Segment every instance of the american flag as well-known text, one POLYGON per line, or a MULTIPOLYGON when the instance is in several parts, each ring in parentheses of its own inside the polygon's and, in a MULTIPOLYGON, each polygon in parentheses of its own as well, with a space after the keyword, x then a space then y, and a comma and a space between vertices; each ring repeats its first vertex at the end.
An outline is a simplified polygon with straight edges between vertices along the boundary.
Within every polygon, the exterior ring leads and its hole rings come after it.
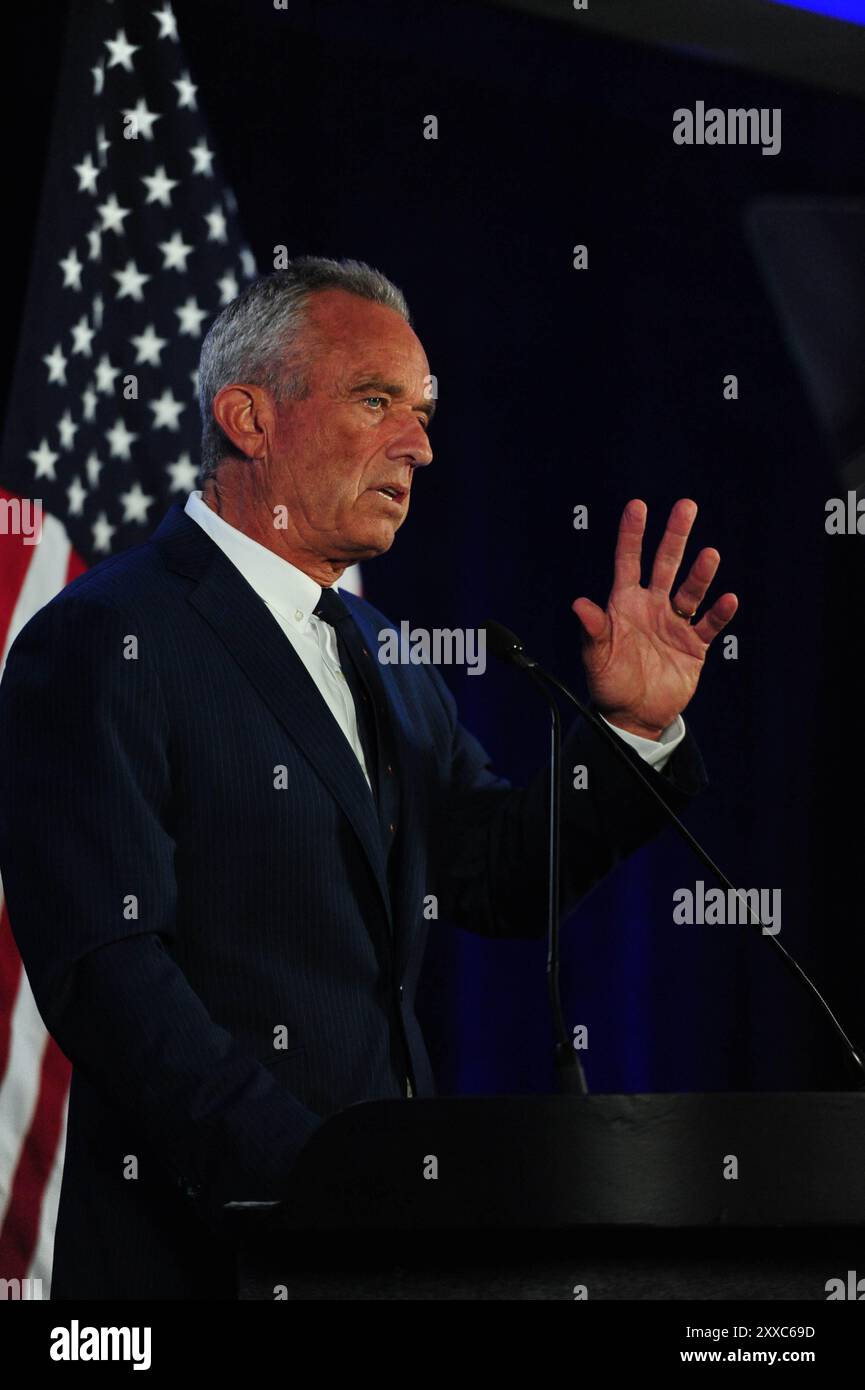
MULTIPOLYGON (((200 431, 196 371, 202 337, 214 315, 257 270, 239 232, 236 205, 208 136, 170 5, 127 0, 72 0, 26 305, 0 458, 0 671, 17 632, 59 589, 90 565, 147 537, 170 505, 196 487, 200 431), (41 540, 15 533, 20 506, 41 502, 41 540)), ((70 1064, 44 1030, 3 909, 0 919, 0 1278, 41 1279, 47 1297, 64 1142, 70 1064)))

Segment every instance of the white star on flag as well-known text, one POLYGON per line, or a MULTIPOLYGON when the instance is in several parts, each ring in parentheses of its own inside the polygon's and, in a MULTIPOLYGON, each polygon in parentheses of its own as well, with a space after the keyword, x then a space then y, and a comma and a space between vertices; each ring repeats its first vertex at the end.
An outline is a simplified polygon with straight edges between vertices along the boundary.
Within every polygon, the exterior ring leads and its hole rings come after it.
POLYGON ((72 419, 70 411, 67 409, 58 424, 58 430, 60 437, 60 442, 63 449, 69 450, 73 447, 75 435, 79 427, 72 419))
POLYGON ((143 99, 139 99, 135 107, 130 109, 123 109, 122 114, 127 122, 130 133, 126 138, 137 138, 139 134, 147 141, 153 140, 153 126, 155 122, 161 119, 161 115, 149 111, 143 99))
POLYGON ((83 263, 79 260, 75 248, 71 248, 67 256, 58 262, 63 271, 63 288, 71 288, 80 291, 82 287, 81 278, 83 263))
POLYGON ((200 308, 195 297, 189 297, 183 305, 174 310, 180 321, 179 334, 197 337, 201 337, 201 323, 207 316, 207 312, 200 308))
POLYGON ((181 77, 173 82, 178 94, 178 100, 177 105, 178 109, 187 109, 193 111, 197 109, 196 100, 197 86, 192 83, 188 72, 184 72, 181 77))
POLYGON ((208 226, 208 240, 223 242, 227 241, 226 224, 226 218, 222 208, 217 205, 208 213, 204 215, 204 219, 208 226))
POLYGON ((197 476, 197 467, 192 461, 188 452, 183 452, 176 461, 167 465, 166 470, 171 480, 171 490, 186 493, 194 490, 197 476))
POLYGON ((157 400, 149 402, 149 408, 154 412, 153 429, 166 428, 173 431, 177 431, 179 427, 179 416, 186 407, 182 402, 176 401, 170 388, 166 388, 161 397, 157 400))
POLYGON ((91 342, 96 333, 89 325, 87 317, 85 314, 71 329, 73 340, 72 355, 83 355, 88 357, 92 355, 91 342))
POLYGON ((194 163, 193 173, 201 173, 212 178, 212 163, 214 156, 213 152, 209 150, 206 141, 202 140, 195 146, 190 148, 194 163))
POLYGON ((175 17, 170 4, 166 3, 161 11, 153 11, 152 13, 159 23, 159 39, 167 38, 175 42, 179 41, 175 17))
POLYGON ((102 219, 101 232, 113 231, 119 234, 124 234, 123 220, 130 215, 132 209, 124 209, 119 205, 116 195, 112 193, 105 203, 98 205, 97 211, 102 219))
POLYGON ((103 464, 94 451, 90 452, 85 464, 88 480, 92 488, 96 488, 99 481, 99 477, 103 464))
POLYGON ((102 511, 92 526, 93 542, 93 547, 96 552, 109 552, 111 539, 117 529, 109 523, 106 514, 102 511))
POLYGON ((107 167, 107 153, 111 146, 111 142, 106 139, 104 126, 97 126, 96 141, 97 154, 101 168, 107 167))
POLYGON ((96 182, 101 172, 93 162, 89 151, 81 162, 73 167, 79 178, 78 192, 85 192, 96 193, 96 182))
POLYGON ((220 292, 220 306, 228 305, 239 293, 239 287, 237 279, 233 272, 229 271, 216 282, 220 292))
POLYGON ((135 365, 149 365, 157 367, 161 366, 161 353, 169 340, 157 336, 155 327, 152 323, 147 326, 142 334, 131 337, 130 341, 136 349, 135 365))
POLYGON ((180 231, 176 230, 168 241, 157 243, 164 256, 162 269, 175 269, 182 272, 186 272, 186 259, 195 247, 190 243, 184 243, 180 231))
POLYGON ((47 354, 42 357, 42 361, 48 366, 49 370, 48 382, 66 385, 66 372, 67 358, 63 355, 61 344, 57 343, 53 349, 51 354, 47 354))
POLYGON ((125 30, 120 29, 114 40, 104 40, 104 44, 108 48, 110 57, 107 66, 110 69, 118 65, 122 66, 127 72, 133 72, 132 56, 140 46, 129 44, 126 38, 125 30))
POLYGON ((79 477, 75 476, 66 491, 68 502, 69 510, 72 515, 79 515, 83 514, 83 506, 87 496, 87 491, 83 486, 79 477))
POLYGON ((95 417, 96 409, 98 402, 98 398, 91 382, 81 394, 81 398, 83 407, 83 418, 85 422, 91 422, 95 417))
POLYGON ((118 417, 111 429, 105 431, 105 437, 108 441, 111 457, 126 460, 131 459, 131 445, 138 440, 139 434, 129 431, 123 419, 118 417))
POLYGON ((167 175, 164 165, 160 165, 151 176, 144 175, 141 180, 147 186, 148 194, 146 200, 147 204, 157 203, 161 206, 168 208, 171 203, 171 191, 178 186, 178 180, 170 179, 167 175))
POLYGON ((146 496, 141 488, 140 484, 136 481, 128 491, 120 494, 120 498, 123 508, 123 522, 137 522, 142 523, 146 521, 148 509, 156 499, 151 496, 146 496))
POLYGON ((114 380, 119 374, 119 369, 112 366, 107 355, 103 355, 96 367, 96 389, 99 393, 114 394, 114 380))
POLYGON ((142 286, 153 278, 150 275, 139 271, 134 261, 129 260, 123 270, 112 272, 112 277, 118 282, 117 299, 128 296, 139 302, 143 300, 142 286))
POLYGON ((38 449, 29 452, 28 456, 33 462, 35 466, 35 478, 47 477, 52 479, 56 478, 55 465, 59 455, 51 450, 46 439, 43 438, 38 449))

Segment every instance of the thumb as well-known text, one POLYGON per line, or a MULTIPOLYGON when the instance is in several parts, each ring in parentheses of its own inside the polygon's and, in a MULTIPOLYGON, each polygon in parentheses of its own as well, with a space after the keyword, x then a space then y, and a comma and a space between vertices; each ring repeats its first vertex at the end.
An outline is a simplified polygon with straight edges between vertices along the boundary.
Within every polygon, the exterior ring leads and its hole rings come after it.
POLYGON ((572 602, 572 610, 580 620, 586 636, 593 641, 597 641, 606 635, 609 625, 609 621, 604 610, 587 598, 581 597, 572 602))

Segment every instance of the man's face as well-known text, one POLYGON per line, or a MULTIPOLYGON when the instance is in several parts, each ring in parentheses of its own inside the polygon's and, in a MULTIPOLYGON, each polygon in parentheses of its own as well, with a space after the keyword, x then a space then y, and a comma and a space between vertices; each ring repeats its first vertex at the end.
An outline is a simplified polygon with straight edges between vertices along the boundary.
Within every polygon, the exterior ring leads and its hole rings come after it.
POLYGON ((271 442, 269 480, 274 504, 285 503, 303 549, 318 557, 349 563, 387 551, 406 516, 415 467, 429 464, 433 457, 426 431, 435 406, 428 389, 429 367, 422 346, 411 328, 396 311, 336 289, 317 292, 309 301, 302 345, 311 349, 311 361, 300 363, 308 384, 308 396, 277 405, 275 434, 271 442))

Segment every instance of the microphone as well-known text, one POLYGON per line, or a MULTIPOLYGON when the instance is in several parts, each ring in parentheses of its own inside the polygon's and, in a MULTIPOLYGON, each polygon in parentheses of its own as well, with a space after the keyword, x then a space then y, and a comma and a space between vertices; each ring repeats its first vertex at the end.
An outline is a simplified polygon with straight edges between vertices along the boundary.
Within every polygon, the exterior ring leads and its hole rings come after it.
MULTIPOLYGON (((777 935, 763 932, 764 925, 747 900, 739 898, 739 892, 699 843, 663 798, 657 788, 634 762, 623 741, 561 681, 526 653, 522 642, 514 633, 494 620, 486 620, 487 648, 499 659, 529 674, 551 703, 555 703, 547 687, 551 687, 569 700, 661 808, 665 816, 715 879, 745 905, 750 923, 760 930, 761 938, 770 942, 787 967, 816 1002, 838 1037, 856 1073, 859 1088, 865 1088, 865 1066, 849 1036, 817 987, 797 961, 777 939, 777 935)), ((556 909, 555 924, 548 920, 548 983, 551 997, 554 1001, 554 1026, 557 1038, 567 1037, 562 1023, 560 1037, 561 1007, 558 987, 559 923, 556 909)), ((552 780, 558 788, 559 780, 556 769, 552 780)), ((558 904, 558 883, 556 883, 556 908, 558 904)))

